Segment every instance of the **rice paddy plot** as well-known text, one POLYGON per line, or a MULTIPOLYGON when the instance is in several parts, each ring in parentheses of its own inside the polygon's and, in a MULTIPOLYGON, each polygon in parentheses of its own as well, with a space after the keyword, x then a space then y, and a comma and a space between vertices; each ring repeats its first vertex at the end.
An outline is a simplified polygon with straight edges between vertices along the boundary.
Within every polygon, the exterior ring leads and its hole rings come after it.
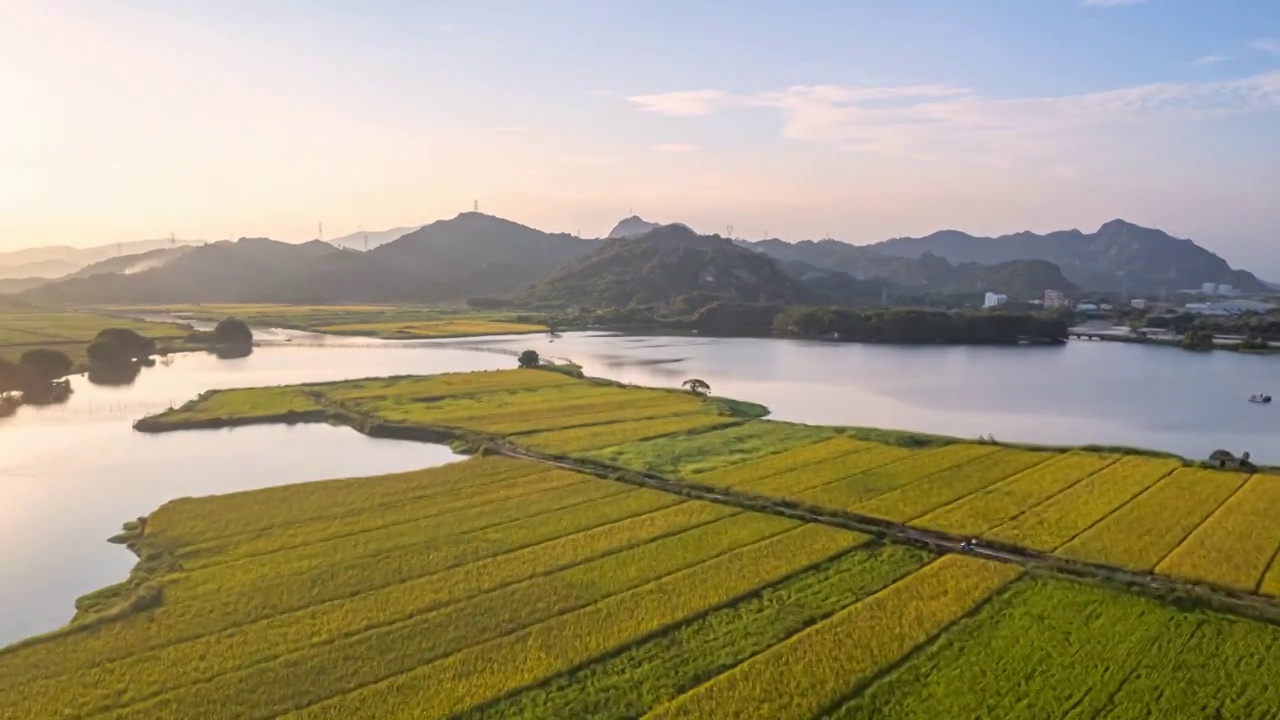
POLYGON ((837 432, 832 428, 767 421, 751 421, 741 425, 695 435, 627 443, 591 452, 589 457, 625 468, 664 474, 673 477, 685 477, 759 460, 834 437, 837 432))
POLYGON ((1132 456, 1127 457, 1097 473, 1088 477, 988 533, 989 538, 1046 551, 1057 549, 1181 466, 1179 461, 1132 456))
POLYGON ((779 582, 801 570, 843 552, 862 541, 860 536, 829 527, 806 525, 737 550, 703 564, 513 634, 474 647, 434 663, 289 715, 293 720, 415 720, 450 717, 499 698, 519 688, 545 680, 688 619, 708 612, 742 595, 779 582))
POLYGON ((1266 671, 1276 672, 1275 650, 1280 640, 1280 630, 1266 624, 1245 622, 1221 616, 1184 613, 1158 601, 1102 587, 1046 578, 1027 578, 1017 582, 973 616, 954 625, 901 666, 879 679, 828 717, 838 720, 953 718, 998 718, 1019 719, 1119 717, 1165 718, 1268 717, 1255 711, 1277 697, 1266 671), (1208 671, 1203 676, 1159 665, 1201 665, 1208 671), (1123 707, 1128 694, 1138 701, 1132 709, 1117 709, 1116 698, 1123 707), (1254 709, 1252 713, 1223 712, 1233 704, 1254 709), (1209 669, 1219 659, 1232 670, 1209 669))
POLYGON ((1059 455, 1026 471, 942 507, 914 521, 913 525, 955 534, 979 535, 1011 520, 1027 510, 1063 491, 1117 460, 1118 456, 1081 452, 1071 452, 1059 455))
POLYGON ((931 511, 1047 461, 1053 456, 1048 453, 1011 449, 1002 449, 996 452, 980 456, 973 460, 946 470, 932 474, 855 506, 858 512, 901 522, 911 521, 931 511))
POLYGON ((875 592, 931 559, 922 551, 894 546, 881 546, 868 549, 857 548, 781 582, 752 593, 727 606, 655 636, 615 656, 607 658, 462 716, 468 720, 493 720, 525 718, 592 718, 599 720, 639 717, 651 708, 671 700, 700 683, 731 668, 857 600, 875 592))
POLYGON ((1239 489, 1246 479, 1244 474, 1188 468, 1177 470, 1060 549, 1057 554, 1072 558, 1141 570, 1151 570, 1197 527, 1239 489))
POLYGON ((969 444, 956 444, 923 451, 909 451, 891 446, 878 448, 877 452, 889 453, 897 451, 891 462, 877 466, 827 485, 811 488, 798 495, 798 499, 808 504, 840 510, 848 510, 876 497, 911 484, 921 479, 965 464, 998 451, 998 447, 969 444))
POLYGON ((1020 574, 1022 568, 949 554, 708 682, 645 716, 651 720, 667 720, 769 718, 778 720, 810 718, 854 692, 856 688, 967 613, 1020 574))
POLYGON ((1275 522, 1280 510, 1280 477, 1258 473, 1252 477, 1157 567, 1158 571, 1175 576, 1253 591, 1258 589, 1274 594, 1275 588, 1265 588, 1264 579, 1269 567, 1273 566, 1280 544, 1280 523, 1275 522))

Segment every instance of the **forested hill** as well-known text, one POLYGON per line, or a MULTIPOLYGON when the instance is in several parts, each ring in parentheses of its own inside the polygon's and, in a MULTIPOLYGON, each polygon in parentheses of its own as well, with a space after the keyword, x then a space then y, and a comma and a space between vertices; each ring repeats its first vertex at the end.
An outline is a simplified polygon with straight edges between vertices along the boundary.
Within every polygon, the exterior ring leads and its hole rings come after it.
POLYGON ((808 301, 813 295, 799 280, 782 271, 774 261, 763 255, 738 246, 726 238, 699 235, 683 225, 666 225, 639 236, 605 241, 603 246, 528 289, 517 298, 531 303, 596 307, 625 307, 633 305, 661 305, 693 310, 719 300, 759 303, 795 304, 808 301))
MULTIPOLYGON (((1086 234, 1074 229, 1041 235, 1027 232, 993 238, 972 236, 958 231, 943 231, 920 238, 898 238, 862 247, 834 240, 786 242, 777 239, 743 243, 782 261, 800 261, 823 268, 846 272, 857 278, 885 278, 907 289, 938 285, 936 274, 945 271, 938 259, 957 265, 972 263, 989 266, 1016 261, 1039 260, 1057 265, 1069 284, 1046 284, 1043 289, 1069 290, 1077 286, 1086 290, 1117 291, 1127 287, 1131 292, 1152 294, 1200 287, 1204 282, 1228 283, 1246 292, 1270 292, 1252 273, 1231 268, 1224 259, 1188 240, 1176 238, 1163 232, 1118 220, 1103 225, 1096 233, 1086 234)), ((1028 266, 1010 266, 1013 271, 1045 272, 1028 266)), ((1006 292, 1005 287, 991 287, 987 290, 1006 292)))
POLYGON ((507 296, 599 246, 598 242, 561 234, 551 234, 481 213, 463 213, 455 218, 433 223, 364 253, 343 249, 317 241, 295 245, 259 237, 210 244, 159 257, 148 256, 113 259, 111 268, 130 270, 61 279, 24 292, 22 297, 36 303, 75 304, 215 302, 434 302, 480 296, 507 296))
POLYGON ((1083 233, 1078 230, 1052 232, 1044 235, 1028 232, 996 237, 976 237, 959 231, 944 231, 920 238, 898 238, 867 246, 866 250, 881 254, 912 258, 930 253, 957 263, 972 262, 988 264, 1024 259, 1039 259, 1056 263, 1070 280, 1088 290, 1116 290, 1127 284, 1130 291, 1151 293, 1200 287, 1205 282, 1228 284, 1247 292, 1269 292, 1268 288, 1250 272, 1234 269, 1222 258, 1188 239, 1177 238, 1157 229, 1143 227, 1118 219, 1104 224, 1095 233, 1083 233))

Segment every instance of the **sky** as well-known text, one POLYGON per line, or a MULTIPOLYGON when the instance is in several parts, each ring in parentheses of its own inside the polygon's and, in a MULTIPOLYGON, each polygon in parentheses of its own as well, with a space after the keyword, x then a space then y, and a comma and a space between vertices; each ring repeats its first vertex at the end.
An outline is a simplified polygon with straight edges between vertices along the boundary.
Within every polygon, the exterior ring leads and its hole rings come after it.
POLYGON ((0 251, 44 244, 92 245, 166 236, 210 240, 253 235, 295 241, 347 233, 426 223, 473 208, 543 229, 600 236, 627 214, 743 237, 837 238, 857 244, 951 228, 985 234, 1077 228, 1088 231, 1117 216, 1194 239, 1240 266, 1280 277, 1280 2, 1265 0, 814 0, 799 2, 663 0, 421 0, 0 0, 0 251))

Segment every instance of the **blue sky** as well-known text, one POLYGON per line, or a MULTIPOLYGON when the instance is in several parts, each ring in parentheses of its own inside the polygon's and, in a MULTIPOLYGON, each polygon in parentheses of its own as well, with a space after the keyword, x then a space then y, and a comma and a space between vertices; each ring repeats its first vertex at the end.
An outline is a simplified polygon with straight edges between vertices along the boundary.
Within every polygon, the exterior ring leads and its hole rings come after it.
POLYGON ((1192 237, 1239 264, 1280 276, 1280 5, 1273 0, 903 0, 899 2, 633 2, 597 1, 445 2, 10 0, 0 23, 0 93, 15 110, 0 119, 0 248, 51 242, 88 244, 167 235, 208 239, 251 234, 298 240, 313 237, 319 220, 329 235, 430 221, 481 203, 481 209, 546 229, 601 234, 627 211, 708 230, 797 239, 829 235, 858 243, 952 227, 983 234, 1095 226, 1117 216, 1192 237))

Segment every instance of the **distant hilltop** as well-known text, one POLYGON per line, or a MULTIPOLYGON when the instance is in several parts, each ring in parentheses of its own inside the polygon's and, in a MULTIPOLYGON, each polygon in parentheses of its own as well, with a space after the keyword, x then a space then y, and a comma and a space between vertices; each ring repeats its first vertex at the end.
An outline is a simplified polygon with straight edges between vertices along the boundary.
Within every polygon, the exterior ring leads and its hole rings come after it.
MULTIPOLYGON (((755 242, 698 234, 681 223, 658 224, 634 215, 619 222, 604 241, 546 232, 487 214, 467 212, 420 227, 369 233, 368 251, 363 253, 365 233, 338 239, 346 248, 319 241, 297 244, 254 238, 197 245, 156 241, 113 247, 142 251, 117 257, 98 248, 103 257, 53 279, 30 277, 0 280, 0 293, 19 293, 24 303, 61 305, 205 302, 364 302, 429 303, 458 300, 514 298, 536 303, 696 305, 704 301, 831 304, 925 303, 945 295, 962 304, 989 291, 1020 299, 1039 298, 1046 289, 1064 292, 1125 292, 1142 297, 1226 284, 1245 294, 1271 294, 1275 290, 1193 242, 1118 219, 1089 234, 1077 230, 978 237, 954 230, 860 246, 833 240, 790 242, 775 239, 755 242)), ((55 259, 68 248, 50 248, 13 254, 9 259, 25 262, 55 259)))

